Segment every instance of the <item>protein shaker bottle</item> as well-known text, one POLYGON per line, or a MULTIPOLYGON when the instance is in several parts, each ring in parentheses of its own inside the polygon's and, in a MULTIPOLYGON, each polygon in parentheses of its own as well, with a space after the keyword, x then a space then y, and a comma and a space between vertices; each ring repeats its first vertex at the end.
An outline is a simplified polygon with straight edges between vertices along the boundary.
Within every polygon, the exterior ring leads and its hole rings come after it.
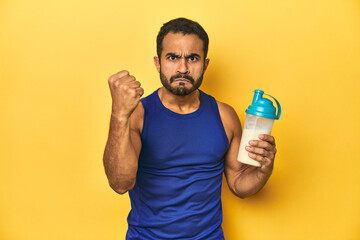
POLYGON ((247 154, 249 153, 245 148, 249 143, 250 140, 261 140, 257 137, 261 134, 270 134, 273 126, 274 120, 279 120, 281 113, 281 107, 279 103, 275 98, 270 95, 265 93, 261 90, 255 90, 255 92, 252 103, 245 112, 247 113, 243 130, 239 151, 237 160, 242 163, 254 166, 259 167, 261 166, 259 162, 250 158, 247 154), (263 98, 263 94, 267 95, 273 98, 276 102, 278 108, 278 112, 276 116, 276 109, 273 105, 272 101, 266 98, 263 98))

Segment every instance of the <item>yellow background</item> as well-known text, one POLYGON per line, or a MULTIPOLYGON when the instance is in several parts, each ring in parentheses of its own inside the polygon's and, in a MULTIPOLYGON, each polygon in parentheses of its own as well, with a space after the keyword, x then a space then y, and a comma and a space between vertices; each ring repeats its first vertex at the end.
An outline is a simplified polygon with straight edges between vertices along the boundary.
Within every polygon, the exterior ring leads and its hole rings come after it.
POLYGON ((170 19, 182 16, 198 21, 208 32, 210 39, 209 57, 211 61, 201 89, 234 106, 243 124, 245 117, 245 110, 251 102, 253 90, 259 88, 276 97, 282 105, 283 113, 281 119, 275 123, 273 131, 278 148, 273 175, 263 190, 255 196, 242 200, 232 195, 223 183, 224 232, 227 240, 276 240, 313 239, 339 240, 360 239, 360 215, 359 132, 360 114, 359 108, 360 72, 360 1, 336 0, 210 1, 201 0, 167 1, 117 1, 113 0, 89 1, 1 0, 0 5, 0 133, 0 240, 105 240, 124 239, 127 228, 126 218, 130 207, 128 195, 118 195, 109 188, 103 168, 102 156, 107 138, 111 101, 107 80, 111 74, 127 68, 141 82, 147 96, 161 85, 152 59, 156 52, 155 38, 162 24, 170 19))

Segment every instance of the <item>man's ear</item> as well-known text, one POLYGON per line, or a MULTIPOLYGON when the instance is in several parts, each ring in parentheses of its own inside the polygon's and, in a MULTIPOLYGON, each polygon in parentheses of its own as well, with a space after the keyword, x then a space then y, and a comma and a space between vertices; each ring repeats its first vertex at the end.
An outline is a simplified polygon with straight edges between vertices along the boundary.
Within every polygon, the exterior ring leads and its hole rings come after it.
POLYGON ((154 62, 158 72, 160 73, 160 62, 158 57, 156 55, 154 58, 154 62))
POLYGON ((204 67, 204 73, 207 68, 209 64, 210 60, 208 57, 206 60, 205 58, 204 67))

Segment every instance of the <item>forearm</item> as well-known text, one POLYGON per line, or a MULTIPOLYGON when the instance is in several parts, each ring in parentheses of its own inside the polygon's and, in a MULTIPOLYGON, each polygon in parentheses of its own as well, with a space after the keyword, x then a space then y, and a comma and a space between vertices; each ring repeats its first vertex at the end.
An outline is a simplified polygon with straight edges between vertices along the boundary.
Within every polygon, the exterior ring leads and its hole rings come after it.
POLYGON ((257 168, 249 166, 246 170, 239 174, 234 182, 234 192, 237 196, 241 198, 245 198, 253 195, 260 191, 264 186, 270 177, 271 173, 264 174, 264 173, 259 172, 257 168))
POLYGON ((136 176, 138 165, 138 157, 135 150, 131 140, 131 136, 130 119, 124 118, 120 119, 112 115, 110 122, 110 126, 108 140, 105 149, 103 158, 105 170, 110 186, 117 192, 121 194, 125 193, 132 188, 135 183, 136 176))

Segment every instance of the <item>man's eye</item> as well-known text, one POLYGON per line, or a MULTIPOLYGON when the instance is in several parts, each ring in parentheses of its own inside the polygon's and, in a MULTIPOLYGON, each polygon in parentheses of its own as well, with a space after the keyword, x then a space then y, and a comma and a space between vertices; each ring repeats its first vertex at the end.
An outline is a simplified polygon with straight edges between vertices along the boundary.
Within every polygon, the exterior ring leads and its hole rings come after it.
POLYGON ((192 61, 196 61, 198 59, 195 57, 189 57, 189 60, 192 61))
POLYGON ((176 60, 176 56, 169 56, 169 59, 173 61, 174 60, 176 60))

